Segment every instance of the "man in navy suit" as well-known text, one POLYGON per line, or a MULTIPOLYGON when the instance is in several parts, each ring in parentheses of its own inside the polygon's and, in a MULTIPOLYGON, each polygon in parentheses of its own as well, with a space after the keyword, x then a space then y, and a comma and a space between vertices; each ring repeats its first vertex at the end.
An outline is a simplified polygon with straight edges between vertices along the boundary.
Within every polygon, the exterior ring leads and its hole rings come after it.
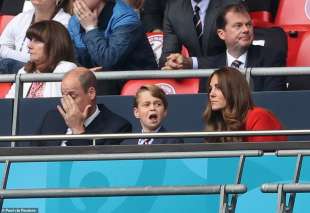
POLYGON ((182 49, 182 46, 186 47, 190 56, 196 61, 198 56, 199 57, 215 55, 225 51, 225 43, 217 37, 216 30, 216 19, 219 11, 227 5, 241 2, 241 0, 167 0, 163 22, 163 30, 164 36, 162 52, 160 60, 160 67, 163 67, 169 55, 175 53, 180 53, 182 49), (198 36, 194 21, 195 14, 199 14, 199 18, 201 25, 202 35, 198 36), (196 9, 198 5, 198 12, 196 9))
MULTIPOLYGON (((96 76, 90 71, 88 69, 79 67, 65 74, 61 84, 61 89, 63 97, 61 99, 61 105, 57 106, 58 111, 54 110, 50 111, 46 114, 38 134, 86 134, 109 133, 126 133, 131 132, 131 125, 127 120, 112 112, 102 104, 96 104, 96 76)), ((106 139, 102 140, 96 140, 96 144, 93 144, 91 140, 54 141, 50 141, 45 143, 40 142, 39 145, 55 146, 98 145, 114 145, 119 144, 122 140, 111 140, 106 139)))
MULTIPOLYGON (((167 115, 167 111, 168 103, 165 94, 162 89, 155 85, 144 85, 138 90, 134 99, 134 115, 140 122, 142 128, 141 132, 145 133, 166 132, 166 129, 162 125, 162 121, 167 115)), ((183 140, 179 138, 141 138, 139 139, 130 139, 126 140, 121 144, 134 145, 138 145, 161 144, 170 144, 183 143, 183 140)))
MULTIPOLYGON (((250 69, 253 67, 276 67, 285 66, 286 61, 285 54, 284 54, 276 49, 267 48, 262 41, 255 43, 253 42, 254 32, 252 22, 250 16, 245 7, 241 4, 232 4, 224 8, 219 14, 216 21, 218 37, 225 42, 226 48, 226 52, 214 56, 206 57, 198 57, 198 68, 217 68, 225 66, 232 66, 236 68, 243 68, 250 69)), ((285 78, 280 76, 253 76, 254 91, 281 90, 285 89, 285 78)), ((170 56, 163 69, 184 69, 193 68, 193 63, 192 58, 183 56, 179 54, 174 54, 170 56)), ((200 92, 206 92, 206 85, 207 79, 202 77, 200 84, 200 92)))

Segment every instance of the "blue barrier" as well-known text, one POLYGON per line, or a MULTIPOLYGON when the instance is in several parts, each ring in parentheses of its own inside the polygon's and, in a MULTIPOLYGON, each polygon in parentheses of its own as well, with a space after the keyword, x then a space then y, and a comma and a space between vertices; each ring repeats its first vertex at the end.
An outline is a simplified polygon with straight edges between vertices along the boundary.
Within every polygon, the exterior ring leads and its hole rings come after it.
MULTIPOLYGON (((9 181, 8 188, 51 188, 104 187, 108 186, 115 187, 123 186, 174 185, 212 184, 227 183, 234 183, 235 172, 238 162, 238 158, 214 158, 210 159, 158 160, 106 161, 47 163, 13 163, 9 181)), ((6 200, 4 204, 4 208, 39 208, 39 213, 70 212, 90 212, 95 213, 104 212, 108 213, 133 212, 149 213, 172 212, 218 212, 219 196, 213 195, 202 196, 167 196, 95 198, 78 198, 6 200)), ((260 191, 260 184, 276 182, 291 182, 296 159, 292 157, 286 157, 280 158, 272 156, 246 158, 242 182, 248 186, 248 192, 239 197, 236 212, 244 213, 275 212, 277 201, 276 194, 265 194, 260 191)), ((310 195, 304 195, 298 194, 296 201, 294 212, 301 213, 310 211, 310 207, 306 203, 310 195)), ((309 158, 306 158, 302 169, 301 182, 310 181, 309 169, 310 165, 309 158)))
MULTIPOLYGON (((310 107, 310 91, 288 91, 284 92, 261 92, 253 93, 254 100, 256 105, 265 107, 272 111, 282 122, 285 129, 310 129, 310 115, 309 111, 310 107)), ((195 95, 172 95, 168 96, 169 105, 168 112, 168 117, 165 121, 164 124, 169 131, 199 131, 203 130, 203 121, 201 117, 202 114, 207 101, 207 96, 204 94, 199 94, 195 95)), ((39 127, 45 112, 51 109, 55 109, 59 99, 57 98, 52 98, 48 99, 22 99, 20 103, 20 112, 18 134, 34 134, 39 127), (29 125, 29 121, 31 121, 31 125, 29 125)), ((133 124, 134 129, 138 129, 139 125, 132 112, 132 97, 128 96, 104 96, 102 97, 98 97, 98 103, 104 103, 113 111, 128 119, 133 124)), ((295 136, 289 138, 292 140, 310 139, 310 136, 295 136)), ((6 114, 6 121, 11 114, 6 114)), ((189 142, 193 142, 193 140, 186 140, 189 142)))

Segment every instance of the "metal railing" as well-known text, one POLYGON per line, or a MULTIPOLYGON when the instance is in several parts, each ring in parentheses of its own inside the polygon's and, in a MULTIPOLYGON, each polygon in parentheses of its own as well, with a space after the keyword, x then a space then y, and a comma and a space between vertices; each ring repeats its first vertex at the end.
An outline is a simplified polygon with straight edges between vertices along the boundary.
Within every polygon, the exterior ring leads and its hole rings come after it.
POLYGON ((303 184, 299 183, 300 175, 302 167, 302 164, 304 156, 310 156, 310 150, 278 150, 277 152, 276 150, 276 155, 280 157, 289 157, 295 156, 297 157, 294 175, 292 183, 284 184, 271 184, 267 183, 262 185, 261 187, 261 191, 265 193, 277 193, 278 198, 277 207, 277 212, 280 213, 293 213, 296 196, 296 193, 309 193, 310 191, 310 184, 303 184), (286 196, 288 192, 289 194, 289 200, 287 204, 287 198, 286 196))
POLYGON ((132 196, 177 195, 192 195, 215 194, 219 194, 220 196, 219 213, 231 213, 235 212, 237 201, 237 195, 246 192, 247 190, 246 186, 240 183, 245 159, 245 157, 253 157, 262 156, 264 152, 257 150, 245 150, 243 151, 222 151, 212 152, 208 151, 194 152, 156 153, 145 153, 139 154, 135 153, 101 154, 78 154, 72 155, 68 154, 64 155, 51 154, 45 155, 34 155, 22 156, 18 155, 14 156, 1 156, 0 161, 5 161, 4 173, 2 181, 2 188, 0 191, 0 212, 2 209, 4 199, 31 198, 53 198, 76 197, 100 197, 123 196, 132 196), (188 158, 207 158, 209 157, 239 157, 240 159, 239 165, 237 171, 236 184, 205 185, 177 186, 162 186, 132 187, 110 188, 85 188, 81 189, 73 188, 43 189, 6 189, 10 168, 11 162, 27 162, 50 161, 64 161, 68 160, 72 161, 79 160, 121 160, 152 159, 165 159, 188 158), (230 203, 229 201, 229 195, 233 194, 230 203))

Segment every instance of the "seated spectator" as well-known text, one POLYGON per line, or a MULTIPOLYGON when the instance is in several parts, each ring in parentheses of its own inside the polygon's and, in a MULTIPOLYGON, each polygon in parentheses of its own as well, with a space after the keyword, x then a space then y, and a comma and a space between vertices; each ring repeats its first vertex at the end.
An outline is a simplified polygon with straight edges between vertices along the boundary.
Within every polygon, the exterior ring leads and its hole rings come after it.
MULTIPOLYGON (((70 20, 68 29, 75 46, 78 62, 82 65, 89 68, 96 68, 92 70, 145 70, 157 68, 156 60, 151 47, 148 41, 143 28, 139 20, 138 14, 134 11, 132 7, 120 0, 113 1, 103 0, 96 0, 90 1, 80 0, 76 0, 73 5, 74 15, 70 20)), ((119 80, 117 81, 107 81, 98 83, 98 94, 103 95, 120 94, 124 81, 119 80)))
MULTIPOLYGON (((238 68, 266 67, 278 67, 285 66, 286 62, 286 59, 284 54, 276 49, 267 49, 270 51, 265 51, 265 46, 253 45, 253 39, 254 37, 253 28, 250 16, 245 7, 241 4, 233 4, 224 8, 217 18, 217 31, 219 38, 225 42, 227 49, 225 53, 222 53, 215 56, 205 57, 198 57, 198 68, 216 68, 226 66, 230 66, 238 68)), ((277 76, 253 76, 254 91, 285 90, 285 77, 277 76)), ((186 69, 193 68, 193 60, 189 57, 185 57, 180 54, 173 54, 168 57, 167 65, 162 69, 186 69)), ((206 78, 202 78, 200 85, 200 92, 206 92, 204 86, 207 80, 206 78)))
MULTIPOLYGON (((65 27, 57 21, 42 21, 33 24, 27 31, 26 36, 30 41, 28 45, 30 57, 29 62, 22 68, 18 72, 18 74, 33 73, 64 73, 76 67, 74 63, 74 52, 70 37, 65 27)), ((35 98, 36 97, 57 97, 61 96, 61 91, 60 82, 32 82, 32 83, 23 83, 23 97, 35 98)), ((15 94, 15 83, 14 83, 5 98, 13 98, 15 94)))
MULTIPOLYGON (((239 131, 244 130, 248 131, 263 130, 281 130, 282 126, 279 120, 269 111, 263 108, 255 106, 252 99, 250 89, 244 77, 236 68, 225 67, 215 71, 210 77, 206 86, 208 89, 208 103, 203 116, 205 120, 207 131, 239 131)), ((211 137, 206 139, 207 142, 239 142, 243 141, 252 142, 287 141, 287 136, 250 136, 248 137, 211 137)))
MULTIPOLYGON (((167 115, 167 110, 168 104, 165 93, 162 89, 155 85, 144 85, 138 90, 134 99, 134 107, 133 109, 134 115, 140 122, 142 129, 142 133, 166 132, 166 129, 162 125, 163 121, 167 115)), ((131 139, 125 140, 122 144, 140 145, 155 144, 168 144, 183 143, 183 140, 179 138, 150 138, 146 139, 131 139)))
POLYGON ((53 20, 57 21, 61 23, 67 27, 69 20, 71 16, 66 12, 64 10, 68 11, 70 6, 70 0, 55 0, 35 1, 31 0, 34 7, 35 8, 24 12, 19 14, 11 20, 5 28, 0 37, 0 58, 3 59, 12 59, 8 62, 6 61, 2 63, 0 59, 0 74, 1 73, 7 74, 10 73, 16 73, 30 58, 28 47, 29 40, 26 35, 26 32, 32 23, 33 24, 45 20, 53 20), (13 66, 7 67, 7 63, 15 63, 17 65, 13 66), (9 70, 9 68, 14 68, 13 70, 9 70))
MULTIPOLYGON (((65 74, 61 84, 62 92, 61 105, 57 106, 58 111, 54 110, 47 112, 38 133, 41 134, 88 134, 111 133, 125 133, 131 132, 131 125, 127 120, 112 112, 102 104, 96 104, 96 78, 92 71, 85 68, 78 67, 65 74)), ((118 144, 122 141, 119 139, 114 140, 108 139, 96 140, 96 144, 93 144, 92 140, 56 141, 50 141, 46 143, 41 142, 39 145, 56 146, 97 145, 113 145, 118 144)))
MULTIPOLYGON (((216 18, 220 10, 229 4, 241 2, 243 0, 167 0, 165 7, 165 11, 163 23, 163 30, 164 36, 162 53, 159 65, 163 67, 169 55, 175 53, 180 53, 183 45, 187 49, 190 56, 197 62, 197 57, 201 57, 212 56, 220 53, 225 52, 225 45, 223 41, 218 38, 216 31, 216 18)), ((194 68, 198 68, 196 64, 194 68)))

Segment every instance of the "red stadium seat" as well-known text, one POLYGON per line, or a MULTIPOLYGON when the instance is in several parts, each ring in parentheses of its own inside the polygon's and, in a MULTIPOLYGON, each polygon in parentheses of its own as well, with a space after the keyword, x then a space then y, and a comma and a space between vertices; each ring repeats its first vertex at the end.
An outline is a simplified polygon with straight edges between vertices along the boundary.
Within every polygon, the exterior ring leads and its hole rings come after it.
POLYGON ((250 14, 254 27, 269 27, 273 26, 272 20, 272 16, 270 12, 266 11, 252 11, 254 12, 250 12, 250 14))
MULTIPOLYGON (((154 84, 160 87, 164 90, 166 94, 191 94, 198 93, 199 89, 199 78, 191 78, 189 79, 178 79, 180 80, 172 79, 159 79, 137 80, 130 80, 126 82, 121 91, 121 95, 135 95, 136 91, 142 86, 146 84, 154 84)), ((147 33, 148 39, 151 45, 155 55, 157 63, 160 57, 163 40, 163 33, 158 32, 155 33, 147 33)), ((181 53, 185 56, 189 56, 187 49, 183 45, 181 53)))
MULTIPOLYGON (((298 44, 298 48, 296 45, 296 55, 294 59, 291 63, 290 66, 304 66, 309 67, 310 65, 309 54, 310 56, 310 31, 302 34, 301 39, 300 37, 298 44)), ((287 77, 288 85, 288 89, 291 90, 310 90, 310 83, 309 85, 310 79, 310 75, 303 75, 301 76, 289 76, 287 77)))
POLYGON ((288 31, 290 32, 286 32, 288 36, 287 35, 288 45, 287 63, 287 66, 296 66, 296 59, 298 51, 301 45, 301 41, 305 32, 303 31, 288 31))
POLYGON ((310 62, 309 58, 310 52, 310 32, 305 32, 307 33, 304 33, 301 39, 299 47, 297 53, 296 57, 295 66, 310 66, 310 62))
POLYGON ((8 92, 11 86, 11 83, 0 83, 0 98, 4 98, 5 96, 8 92))
POLYGON ((275 19, 275 24, 280 26, 283 25, 310 25, 310 1, 308 0, 280 0, 277 13, 275 19))
POLYGON ((122 90, 121 95, 135 95, 136 91, 142 86, 148 84, 154 84, 158 86, 164 90, 166 94, 189 94, 198 93, 199 87, 199 79, 193 79, 182 79, 178 80, 172 79, 159 79, 139 80, 131 80, 127 82, 124 86, 122 90))
POLYGON ((5 26, 11 21, 14 16, 10 15, 0 15, 0 33, 4 30, 5 26))

